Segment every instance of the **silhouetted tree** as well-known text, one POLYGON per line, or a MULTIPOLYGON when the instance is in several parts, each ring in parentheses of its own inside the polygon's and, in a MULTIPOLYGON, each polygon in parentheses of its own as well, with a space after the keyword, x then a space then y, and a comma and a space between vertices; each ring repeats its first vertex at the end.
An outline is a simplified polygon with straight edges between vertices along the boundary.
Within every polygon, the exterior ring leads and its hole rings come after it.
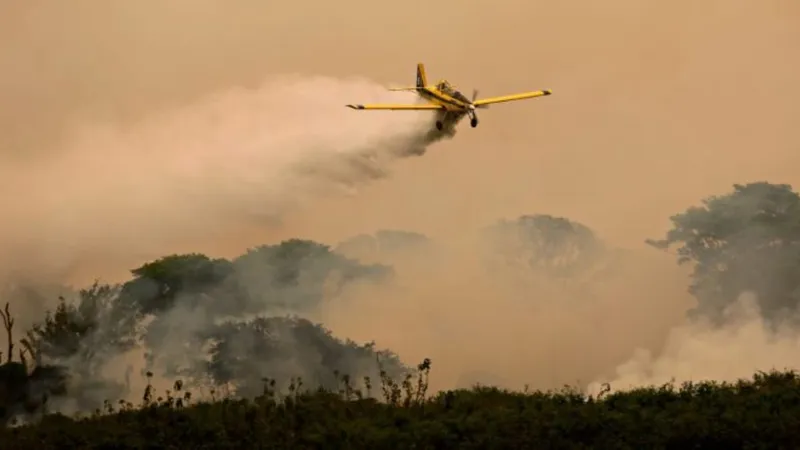
POLYGON ((276 245, 265 245, 250 250, 233 261, 238 284, 244 289, 259 311, 267 309, 285 310, 291 312, 302 312, 317 306, 326 294, 335 294, 348 283, 360 279, 374 279, 389 276, 392 272, 391 267, 380 265, 366 265, 332 251, 329 246, 309 240, 291 239, 276 245))
POLYGON ((147 263, 132 271, 134 278, 123 286, 122 296, 125 301, 136 305, 140 313, 147 314, 162 312, 171 308, 179 295, 187 299, 192 298, 193 294, 209 293, 217 289, 233 272, 233 265, 225 259, 212 259, 205 255, 194 253, 189 254, 172 255, 147 263))
POLYGON ((89 287, 79 291, 76 301, 67 301, 62 295, 54 311, 47 311, 44 320, 34 324, 21 342, 37 361, 53 362, 74 359, 81 362, 77 365, 88 374, 97 369, 97 365, 107 358, 132 347, 135 343, 135 322, 117 310, 117 297, 120 287, 96 282, 89 287))
POLYGON ((574 276, 594 267, 603 256, 605 251, 604 245, 587 226, 565 218, 542 214, 520 216, 515 221, 503 220, 485 230, 490 249, 495 254, 506 264, 532 269, 551 276, 566 277, 574 276))
POLYGON ((726 307, 735 302, 742 293, 748 291, 757 294, 760 306, 766 317, 773 319, 783 316, 787 311, 796 309, 800 298, 800 196, 792 190, 790 185, 758 182, 742 185, 735 183, 733 193, 705 198, 700 206, 692 207, 670 218, 674 225, 663 240, 647 240, 649 244, 661 249, 667 249, 677 244, 678 264, 695 263, 690 291, 698 299, 698 307, 692 311, 693 315, 701 314, 718 320, 726 307))
MULTIPOLYGON (((0 422, 5 423, 15 415, 26 415, 35 413, 40 410, 50 395, 61 395, 66 391, 67 373, 62 367, 38 364, 31 371, 25 354, 31 352, 31 345, 23 339, 23 347, 19 351, 20 362, 14 361, 9 356, 5 363, 0 364, 0 422)), ((4 310, 0 311, 8 340, 8 354, 13 356, 13 327, 15 320, 10 311, 8 302, 4 310)))
MULTIPOLYGON (((304 313, 314 308, 329 294, 335 294, 348 283, 358 279, 381 277, 391 273, 391 267, 376 265, 365 265, 334 252, 326 245, 308 240, 292 239, 273 245, 265 245, 254 248, 232 261, 213 259, 201 254, 173 255, 148 263, 133 271, 134 279, 124 285, 121 295, 123 305, 134 305, 137 313, 150 319, 141 337, 147 350, 146 357, 154 371, 157 366, 168 376, 180 376, 199 381, 207 376, 206 353, 207 335, 213 330, 219 330, 219 318, 225 318, 233 323, 256 314, 304 313)), ((216 333, 214 337, 224 347, 227 333, 216 333)), ((252 353, 246 356, 256 360, 264 355, 252 353)))
POLYGON ((211 360, 208 367, 213 378, 218 384, 233 383, 241 394, 247 396, 257 395, 262 390, 264 377, 276 381, 278 389, 287 387, 293 377, 301 377, 307 386, 322 386, 335 389, 339 382, 336 373, 349 375, 354 386, 360 383, 362 377, 367 376, 377 380, 379 374, 378 357, 386 372, 392 376, 401 376, 407 369, 394 354, 387 350, 376 350, 373 343, 361 345, 349 340, 344 341, 336 338, 323 326, 298 317, 260 317, 249 321, 227 322, 216 327, 207 335, 211 343, 211 360))

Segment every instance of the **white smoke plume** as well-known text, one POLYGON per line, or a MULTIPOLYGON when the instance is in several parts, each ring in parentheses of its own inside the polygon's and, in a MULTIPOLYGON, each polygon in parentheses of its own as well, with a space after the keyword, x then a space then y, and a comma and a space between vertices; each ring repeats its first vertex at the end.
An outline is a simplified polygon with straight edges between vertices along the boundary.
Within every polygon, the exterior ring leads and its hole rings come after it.
POLYGON ((724 326, 719 327, 702 320, 690 320, 670 330, 662 348, 657 351, 640 348, 636 349, 628 359, 617 366, 612 376, 597 380, 589 384, 587 391, 596 395, 604 389, 603 382, 608 382, 608 388, 615 391, 673 383, 676 387, 685 382, 702 382, 707 381, 734 382, 740 379, 749 379, 754 372, 761 371, 796 369, 800 347, 800 333, 797 329, 787 326, 771 329, 761 314, 755 295, 749 292, 740 295, 737 303, 726 308, 724 326))
MULTIPOLYGON (((157 257, 186 240, 212 239, 245 223, 274 224, 287 209, 299 207, 308 196, 352 191, 361 183, 386 176, 391 160, 424 153, 431 142, 454 133, 437 133, 432 126, 433 114, 426 112, 356 111, 344 107, 349 103, 392 102, 416 102, 414 94, 387 91, 384 87, 364 79, 343 80, 321 77, 284 76, 271 78, 256 89, 232 89, 208 97, 180 109, 159 111, 136 123, 82 124, 59 149, 38 160, 6 165, 0 171, 0 204, 5 212, 0 251, 18 273, 35 268, 38 277, 48 270, 56 277, 78 264, 123 256, 131 261, 157 257)), ((0 260, 0 269, 11 270, 11 265, 0 260)))

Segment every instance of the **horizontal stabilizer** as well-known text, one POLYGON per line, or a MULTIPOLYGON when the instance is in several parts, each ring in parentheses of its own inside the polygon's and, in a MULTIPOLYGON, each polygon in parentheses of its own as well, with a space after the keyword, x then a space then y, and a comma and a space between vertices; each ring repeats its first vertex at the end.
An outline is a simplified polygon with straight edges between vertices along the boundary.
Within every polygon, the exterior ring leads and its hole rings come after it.
POLYGON ((405 104, 349 104, 345 107, 358 110, 441 110, 445 108, 441 105, 427 104, 413 105, 405 104))

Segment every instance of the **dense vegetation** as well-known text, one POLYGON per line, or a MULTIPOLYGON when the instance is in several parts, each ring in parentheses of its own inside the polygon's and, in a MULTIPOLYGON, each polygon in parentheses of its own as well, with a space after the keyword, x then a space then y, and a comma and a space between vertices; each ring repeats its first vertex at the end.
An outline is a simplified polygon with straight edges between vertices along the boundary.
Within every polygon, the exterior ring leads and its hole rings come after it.
MULTIPOLYGON (((411 368, 390 350, 339 338, 308 317, 324 300, 352 283, 379 283, 394 276, 391 265, 364 262, 367 256, 434 246, 426 237, 411 232, 384 232, 356 237, 333 249, 321 243, 298 239, 258 247, 233 260, 215 259, 199 254, 170 255, 140 266, 121 286, 98 283, 73 293, 59 287, 59 304, 28 329, 16 330, 12 304, 33 301, 42 289, 19 285, 5 294, 15 302, 0 311, 8 339, 0 370, 0 416, 7 425, 30 423, 0 430, 1 448, 296 448, 449 448, 592 447, 637 448, 702 446, 796 447, 800 442, 800 378, 793 372, 758 374, 752 380, 729 384, 700 383, 609 393, 594 398, 574 388, 558 392, 513 392, 482 388, 427 394, 430 360, 411 368), (143 390, 140 405, 116 401, 132 393, 131 372, 121 379, 110 377, 102 370, 134 347, 144 351, 147 377, 175 380, 169 392, 155 392, 152 384, 143 390), (71 418, 71 412, 93 412, 88 417, 71 418)), ((754 183, 734 186, 733 193, 714 197, 671 218, 674 226, 664 239, 648 241, 662 250, 677 246, 678 263, 695 263, 689 290, 698 301, 689 317, 710 319, 722 327, 725 311, 744 292, 754 292, 766 322, 793 326, 800 290, 800 197, 786 185, 754 183)), ((497 223, 485 231, 487 269, 502 267, 553 277, 585 280, 602 271, 615 254, 587 226, 562 218, 535 214, 497 223)))
POLYGON ((423 363, 418 377, 398 385, 385 379, 382 401, 364 396, 360 391, 349 390, 345 381, 338 391, 295 390, 279 399, 267 384, 262 394, 251 400, 223 399, 213 403, 194 403, 177 382, 174 392, 154 401, 149 390, 138 410, 128 404, 106 405, 104 410, 78 420, 59 415, 48 415, 37 425, 0 430, 0 443, 10 443, 14 449, 109 448, 181 448, 192 449, 217 448, 431 448, 755 448, 797 448, 800 441, 800 376, 792 372, 756 374, 753 379, 731 384, 701 383, 647 388, 592 398, 567 388, 559 392, 512 392, 486 387, 444 392, 430 398, 425 396, 428 363, 423 363))

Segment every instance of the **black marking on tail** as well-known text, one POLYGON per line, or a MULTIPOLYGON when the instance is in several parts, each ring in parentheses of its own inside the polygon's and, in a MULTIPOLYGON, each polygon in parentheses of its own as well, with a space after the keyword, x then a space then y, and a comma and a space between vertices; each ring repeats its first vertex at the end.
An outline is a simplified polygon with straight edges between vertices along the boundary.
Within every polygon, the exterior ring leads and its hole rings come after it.
POLYGON ((417 89, 424 88, 427 82, 423 64, 418 62, 416 73, 416 85, 417 89))

